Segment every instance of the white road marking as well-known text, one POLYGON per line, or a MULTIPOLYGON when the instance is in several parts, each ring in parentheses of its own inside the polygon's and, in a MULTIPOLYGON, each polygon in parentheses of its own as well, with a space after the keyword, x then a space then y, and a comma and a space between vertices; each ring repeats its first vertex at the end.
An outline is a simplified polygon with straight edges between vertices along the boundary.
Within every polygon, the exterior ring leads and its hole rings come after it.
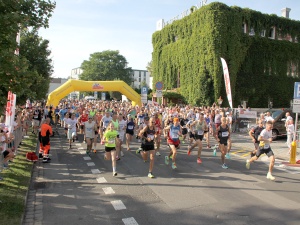
POLYGON ((100 177, 96 179, 98 183, 106 183, 107 182, 105 178, 104 177, 100 177))
POLYGON ((116 192, 110 187, 106 187, 108 188, 102 188, 105 194, 113 194, 116 192))
POLYGON ((86 154, 86 151, 80 151, 81 154, 86 154))
POLYGON ((113 206, 115 210, 121 210, 126 209, 126 207, 121 200, 114 200, 116 201, 111 201, 111 203, 113 206))
POLYGON ((78 150, 85 150, 83 149, 85 148, 82 147, 78 148, 78 150))
POLYGON ((91 172, 94 174, 100 174, 102 172, 98 169, 91 169, 91 172))
POLYGON ((138 224, 134 218, 132 217, 128 218, 126 218, 122 219, 123 223, 126 225, 138 225, 138 224))
POLYGON ((77 146, 81 146, 81 144, 79 143, 74 144, 77 146))
POLYGON ((87 165, 90 166, 95 166, 95 163, 93 162, 88 162, 87 165))
POLYGON ((88 157, 83 157, 84 160, 91 160, 91 158, 87 156, 88 157))

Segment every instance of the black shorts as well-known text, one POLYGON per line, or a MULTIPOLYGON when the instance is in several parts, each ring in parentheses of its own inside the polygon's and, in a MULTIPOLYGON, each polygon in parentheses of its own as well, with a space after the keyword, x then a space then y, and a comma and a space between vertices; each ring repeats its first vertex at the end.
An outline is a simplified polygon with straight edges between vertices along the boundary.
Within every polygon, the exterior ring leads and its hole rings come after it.
POLYGON ((227 144, 228 138, 218 138, 220 139, 219 143, 225 145, 223 146, 227 146, 227 144))
POLYGON ((114 151, 117 149, 114 147, 109 147, 105 146, 105 152, 109 152, 114 151))
POLYGON ((126 134, 134 135, 134 131, 132 130, 126 130, 126 134))
POLYGON ((80 125, 80 129, 84 129, 84 125, 80 125))
POLYGON ((269 157, 274 155, 274 154, 271 148, 269 147, 268 149, 260 148, 259 147, 256 153, 256 156, 259 157, 260 155, 265 154, 269 157))
POLYGON ((195 135, 191 132, 190 133, 190 138, 191 138, 195 139, 195 135))
POLYGON ((67 131, 68 129, 69 128, 65 128, 63 129, 67 131))
POLYGON ((6 156, 10 153, 8 152, 10 151, 6 150, 2 153, 4 158, 6 158, 6 156))
POLYGON ((142 151, 147 151, 154 150, 154 143, 152 144, 144 144, 142 148, 144 150, 142 151))
POLYGON ((199 135, 195 134, 195 140, 199 140, 202 141, 203 139, 203 135, 199 135))
POLYGON ((187 128, 183 128, 182 131, 182 135, 186 135, 187 133, 187 128))

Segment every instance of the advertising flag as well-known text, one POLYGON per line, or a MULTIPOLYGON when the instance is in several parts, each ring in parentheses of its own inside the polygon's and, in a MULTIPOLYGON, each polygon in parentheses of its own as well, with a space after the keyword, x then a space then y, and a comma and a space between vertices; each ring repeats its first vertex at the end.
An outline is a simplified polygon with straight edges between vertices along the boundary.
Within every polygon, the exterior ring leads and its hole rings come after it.
POLYGON ((231 89, 229 73, 228 67, 226 62, 222 57, 221 60, 224 74, 224 78, 226 91, 228 101, 231 108, 233 108, 232 98, 231 89))
POLYGON ((11 132, 13 131, 13 127, 15 115, 16 105, 16 94, 14 94, 10 91, 9 90, 8 94, 6 110, 6 116, 5 125, 7 126, 9 131, 11 132))

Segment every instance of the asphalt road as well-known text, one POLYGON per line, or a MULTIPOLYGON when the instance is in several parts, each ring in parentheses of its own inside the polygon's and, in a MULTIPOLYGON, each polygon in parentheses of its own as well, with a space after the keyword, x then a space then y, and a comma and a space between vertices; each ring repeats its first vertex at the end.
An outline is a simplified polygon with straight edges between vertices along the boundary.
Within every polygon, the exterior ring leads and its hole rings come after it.
MULTIPOLYGON (((230 169, 222 169, 220 159, 220 154, 216 157, 212 157, 212 151, 204 148, 202 154, 202 164, 196 164, 196 149, 189 157, 186 153, 187 149, 187 144, 182 145, 177 157, 177 170, 172 170, 171 165, 167 166, 164 162, 164 156, 168 154, 168 149, 164 143, 161 151, 162 155, 155 157, 155 163, 153 172, 156 178, 152 179, 147 177, 149 164, 144 162, 133 150, 130 152, 124 151, 125 156, 117 163, 118 176, 113 178, 111 162, 103 160, 104 152, 104 146, 98 144, 98 152, 88 157, 85 153, 85 144, 82 144, 82 136, 69 151, 65 136, 55 136, 51 142, 52 162, 46 163, 36 162, 35 171, 31 186, 31 193, 35 193, 35 200, 28 201, 25 217, 23 224, 33 224, 56 225, 66 224, 79 225, 85 224, 94 225, 101 225, 170 224, 174 225, 191 224, 255 224, 274 225, 291 224, 300 225, 300 173, 293 174, 282 170, 274 170, 275 181, 266 180, 268 165, 262 162, 253 163, 250 170, 245 169, 245 158, 233 154, 231 160, 226 161, 230 169), (29 220, 29 207, 33 207, 33 220, 29 220), (41 203, 42 207, 37 207, 37 203, 41 203)), ((135 142, 132 149, 137 149, 139 144, 135 142)))

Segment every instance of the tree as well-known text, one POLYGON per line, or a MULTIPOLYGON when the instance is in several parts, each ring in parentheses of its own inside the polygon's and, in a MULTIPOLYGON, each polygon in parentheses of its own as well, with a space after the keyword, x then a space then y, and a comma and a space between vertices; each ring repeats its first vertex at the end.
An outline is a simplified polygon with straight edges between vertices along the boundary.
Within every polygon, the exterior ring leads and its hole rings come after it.
POLYGON ((89 60, 85 60, 81 65, 83 71, 79 78, 82 80, 93 81, 119 80, 121 80, 130 85, 132 82, 132 71, 131 67, 127 67, 127 61, 125 57, 119 54, 119 51, 107 50, 101 52, 97 52, 90 55, 89 60))
POLYGON ((1 80, 0 87, 0 107, 6 105, 6 100, 7 92, 10 90, 17 94, 18 98, 21 93, 25 93, 31 91, 27 84, 31 82, 33 77, 35 77, 37 71, 34 72, 29 70, 30 64, 25 56, 18 56, 13 53, 18 48, 16 40, 17 33, 21 30, 29 28, 33 29, 37 29, 41 27, 47 28, 49 18, 50 18, 55 7, 55 2, 51 2, 51 0, 3 0, 0 4, 1 19, 0 20, 0 76, 1 80))

